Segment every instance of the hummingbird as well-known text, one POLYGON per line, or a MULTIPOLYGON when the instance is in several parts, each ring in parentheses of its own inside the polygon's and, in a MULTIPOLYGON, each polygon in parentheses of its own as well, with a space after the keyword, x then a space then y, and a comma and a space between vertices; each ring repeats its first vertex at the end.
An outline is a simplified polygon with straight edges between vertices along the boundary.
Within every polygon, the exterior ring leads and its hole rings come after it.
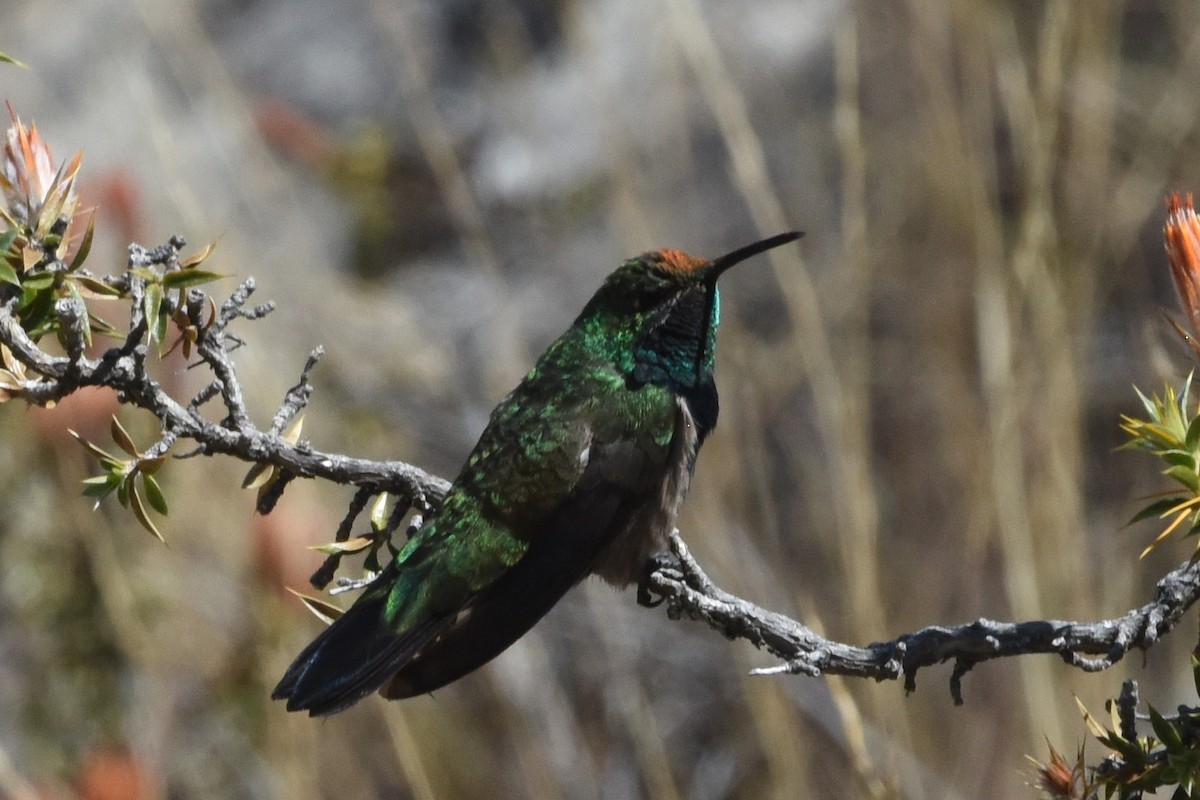
POLYGON ((440 505, 353 604, 298 655, 271 694, 287 701, 287 709, 321 717, 341 711, 377 690, 388 700, 426 694, 462 677, 499 655, 544 616, 572 586, 591 573, 620 588, 637 583, 639 604, 654 605, 648 578, 663 552, 691 478, 700 446, 716 424, 719 409, 714 370, 719 308, 718 278, 733 265, 802 236, 794 230, 767 238, 709 260, 668 248, 627 260, 607 277, 568 330, 552 343, 520 383, 499 404, 440 505))

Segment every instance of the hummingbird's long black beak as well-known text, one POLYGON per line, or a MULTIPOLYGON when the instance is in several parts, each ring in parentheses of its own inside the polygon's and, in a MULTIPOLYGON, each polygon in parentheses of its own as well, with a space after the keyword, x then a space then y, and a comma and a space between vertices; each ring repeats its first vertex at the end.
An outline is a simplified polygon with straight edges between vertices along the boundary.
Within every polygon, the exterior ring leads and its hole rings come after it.
POLYGON ((711 260, 705 271, 705 277, 707 282, 715 282, 720 275, 731 267, 758 254, 796 240, 805 235, 799 231, 791 231, 778 234, 740 248, 711 260))

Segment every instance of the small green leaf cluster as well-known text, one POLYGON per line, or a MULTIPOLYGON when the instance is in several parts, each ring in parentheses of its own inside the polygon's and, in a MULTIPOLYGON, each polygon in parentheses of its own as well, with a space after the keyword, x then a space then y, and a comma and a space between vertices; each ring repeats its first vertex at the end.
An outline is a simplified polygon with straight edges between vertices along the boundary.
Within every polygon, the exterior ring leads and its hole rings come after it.
MULTIPOLYGON (((1200 707, 1180 706, 1176 715, 1165 716, 1152 706, 1147 706, 1148 718, 1154 735, 1138 736, 1132 720, 1122 720, 1117 701, 1112 698, 1105 703, 1112 719, 1111 727, 1102 725, 1083 708, 1085 721, 1099 742, 1113 752, 1092 771, 1091 780, 1082 797, 1099 797, 1132 800, 1142 797, 1144 793, 1174 787, 1173 800, 1200 799, 1200 707)), ((1194 683, 1200 696, 1200 659, 1193 655, 1192 664, 1194 683)))
MULTIPOLYGON (((9 228, 0 232, 0 282, 20 292, 16 313, 22 327, 35 343, 49 332, 63 337, 61 319, 54 313, 56 300, 67 298, 77 299, 88 310, 82 319, 84 342, 91 346, 93 333, 116 339, 124 339, 124 334, 89 308, 86 301, 92 299, 123 299, 130 296, 131 276, 143 280, 142 306, 151 339, 163 356, 181 346, 187 358, 203 329, 195 325, 183 311, 180 291, 225 277, 220 274, 200 267, 213 250, 213 245, 175 264, 130 267, 123 276, 98 279, 82 267, 90 252, 94 234, 94 218, 89 224, 69 262, 60 261, 57 254, 64 241, 60 229, 65 228, 65 220, 53 227, 47 236, 40 238, 30 228, 0 216, 0 222, 8 222, 9 228), (181 336, 168 348, 164 348, 171 320, 176 323, 181 336)), ((206 325, 211 324, 217 310, 212 307, 206 325)))
MULTIPOLYGON (((82 152, 58 166, 35 125, 25 126, 10 107, 13 120, 0 147, 0 280, 0 300, 11 310, 22 330, 35 343, 53 333, 67 353, 79 358, 97 334, 125 341, 130 350, 148 338, 162 358, 179 348, 186 359, 219 317, 214 301, 191 289, 224 277, 201 267, 214 250, 212 244, 186 259, 177 258, 182 239, 151 252, 136 247, 124 272, 97 278, 84 265, 91 251, 95 230, 94 214, 80 237, 71 236, 78 200, 74 185, 82 163, 82 152), (131 300, 131 333, 127 335, 95 313, 91 305, 97 299, 131 300), (166 343, 173 322, 178 336, 172 344, 166 343)), ((102 473, 85 481, 85 493, 99 500, 114 493, 121 504, 131 509, 142 526, 161 539, 149 512, 167 513, 167 502, 154 474, 162 467, 170 443, 165 440, 151 447, 152 456, 138 450, 121 424, 114 418, 111 437, 128 457, 119 457, 71 432, 99 462, 102 473)), ((0 346, 0 403, 19 397, 49 405, 54 401, 37 395, 45 380, 6 347, 0 346)), ((0 61, 12 61, 1 54, 0 61)))
MULTIPOLYGON (((87 253, 92 231, 91 226, 71 266, 54 282, 29 286, 27 280, 21 285, 23 296, 33 296, 33 305, 52 307, 55 299, 63 294, 83 300, 84 295, 128 299, 135 281, 140 282, 142 309, 146 323, 146 335, 157 347, 160 357, 165 357, 178 348, 186 358, 191 358, 193 346, 218 317, 215 303, 208 297, 208 312, 189 313, 183 302, 182 291, 218 279, 222 275, 199 268, 212 250, 211 245, 188 259, 163 265, 135 266, 111 283, 98 281, 87 274, 74 271, 87 253), (179 335, 169 347, 165 344, 172 321, 179 335)), ((160 540, 162 536, 147 509, 167 515, 167 501, 155 476, 167 458, 166 453, 149 456, 139 450, 118 420, 114 416, 111 429, 113 441, 129 458, 117 457, 72 431, 72 435, 100 462, 101 474, 85 480, 85 494, 99 501, 114 492, 122 505, 131 509, 141 525, 160 540)), ((7 351, 0 350, 0 402, 18 396, 27 382, 25 370, 7 351)), ((39 326, 28 332, 33 339, 38 333, 53 330, 62 335, 57 316, 48 313, 43 322, 22 319, 22 323, 39 326)), ((91 330, 101 321, 89 310, 83 317, 85 339, 90 343, 91 330)), ((122 336, 104 322, 101 332, 116 337, 122 336)))
MULTIPOLYGON (((1143 557, 1187 522, 1184 536, 1193 536, 1200 531, 1200 410, 1190 406, 1189 391, 1191 374, 1179 392, 1167 385, 1162 397, 1155 395, 1148 398, 1135 388, 1148 416, 1144 419, 1122 415, 1121 428, 1131 438, 1119 449, 1140 449, 1149 451, 1166 463, 1163 473, 1179 485, 1178 489, 1166 493, 1144 507, 1130 520, 1130 524, 1152 517, 1163 519, 1171 517, 1170 523, 1142 552, 1143 557)), ((1192 554, 1193 561, 1200 557, 1200 538, 1192 554)))
POLYGON ((167 459, 167 453, 151 456, 140 451, 127 431, 114 415, 111 425, 111 435, 117 445, 128 457, 124 458, 112 454, 89 441, 73 430, 68 432, 99 461, 102 470, 101 474, 85 480, 84 495, 96 498, 97 508, 102 499, 115 493, 121 505, 131 509, 141 525, 162 542, 163 537, 148 513, 149 508, 164 516, 168 514, 167 500, 155 476, 167 459))
MULTIPOLYGON (((65 263, 58 258, 58 251, 65 243, 66 217, 60 217, 43 236, 29 225, 20 223, 6 215, 0 215, 0 222, 8 222, 7 230, 0 230, 0 284, 6 284, 21 292, 15 313, 23 329, 36 342, 48 333, 62 334, 60 320, 54 312, 55 300, 72 297, 83 303, 86 298, 121 296, 122 292, 110 284, 96 279, 82 267, 90 251, 94 233, 94 218, 89 224, 70 261, 65 263)), ((91 344, 93 332, 116 338, 122 336, 114 327, 89 309, 82 321, 85 343, 91 344)))
POLYGON ((130 268, 127 273, 144 281, 142 308, 148 327, 149 339, 159 347, 160 354, 164 356, 180 347, 185 358, 190 358, 192 347, 206 328, 216 319, 216 309, 210 298, 208 320, 198 326, 190 320, 184 308, 180 294, 182 290, 214 281, 226 276, 199 267, 211 254, 216 245, 210 244, 201 251, 177 263, 177 268, 161 265, 137 266, 130 268), (180 335, 169 347, 165 347, 171 321, 175 322, 180 335))

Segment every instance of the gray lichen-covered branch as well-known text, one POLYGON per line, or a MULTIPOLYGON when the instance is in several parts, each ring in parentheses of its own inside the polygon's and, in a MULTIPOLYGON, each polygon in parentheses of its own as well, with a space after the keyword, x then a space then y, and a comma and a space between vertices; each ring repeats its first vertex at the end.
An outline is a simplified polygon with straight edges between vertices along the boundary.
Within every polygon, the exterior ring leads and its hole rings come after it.
MULTIPOLYGON (((0 302, 0 341, 24 369, 27 377, 5 390, 12 396, 42 406, 86 387, 104 387, 116 391, 122 403, 149 411, 160 420, 162 438, 146 452, 161 455, 177 442, 190 439, 196 448, 189 454, 230 455, 252 463, 273 466, 296 476, 326 479, 340 484, 372 487, 413 498, 440 499, 449 483, 412 465, 396 461, 373 461, 319 451, 304 442, 289 442, 283 434, 285 426, 303 410, 311 395, 310 375, 323 351, 315 347, 301 371, 297 384, 287 392, 268 429, 260 429, 251 418, 231 353, 243 342, 227 330, 237 318, 258 319, 273 311, 273 303, 246 306, 256 287, 252 277, 238 286, 207 324, 201 321, 208 297, 196 288, 187 289, 176 304, 165 297, 167 317, 178 312, 194 324, 196 365, 210 370, 214 379, 192 398, 182 400, 172 397, 147 372, 149 325, 143 310, 146 281, 130 273, 109 282, 126 281, 132 314, 124 342, 91 359, 85 355, 81 320, 87 315, 81 300, 65 299, 56 302, 67 356, 56 356, 42 349, 25 331, 15 312, 21 296, 14 292, 0 302), (201 412, 216 397, 224 405, 220 421, 211 420, 201 412)), ((130 268, 175 261, 184 241, 175 236, 168 244, 152 250, 131 246, 130 268)))
POLYGON ((961 679, 977 662, 1020 655, 1053 654, 1086 672, 1102 671, 1118 663, 1131 649, 1147 650, 1174 627, 1200 596, 1200 563, 1185 562, 1158 581, 1153 600, 1116 618, 1091 622, 1052 620, 1005 622, 982 619, 962 625, 929 627, 864 647, 828 640, 796 621, 724 592, 707 578, 677 533, 672 538, 672 549, 679 566, 659 569, 651 576, 651 588, 665 598, 670 617, 700 620, 732 639, 745 639, 785 661, 783 665, 756 670, 756 674, 832 674, 888 680, 903 680, 906 690, 915 691, 918 669, 954 661, 949 688, 956 704, 962 704, 961 679))

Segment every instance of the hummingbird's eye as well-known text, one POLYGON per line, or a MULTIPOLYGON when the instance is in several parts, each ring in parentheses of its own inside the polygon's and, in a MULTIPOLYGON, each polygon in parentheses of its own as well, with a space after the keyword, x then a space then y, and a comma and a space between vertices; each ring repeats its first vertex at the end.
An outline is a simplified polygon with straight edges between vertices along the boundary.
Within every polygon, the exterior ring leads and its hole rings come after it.
POLYGON ((649 311, 672 299, 681 289, 680 273, 666 266, 662 259, 662 252, 649 252, 625 262, 620 269, 610 275, 604 286, 604 294, 623 308, 639 312, 649 311))

